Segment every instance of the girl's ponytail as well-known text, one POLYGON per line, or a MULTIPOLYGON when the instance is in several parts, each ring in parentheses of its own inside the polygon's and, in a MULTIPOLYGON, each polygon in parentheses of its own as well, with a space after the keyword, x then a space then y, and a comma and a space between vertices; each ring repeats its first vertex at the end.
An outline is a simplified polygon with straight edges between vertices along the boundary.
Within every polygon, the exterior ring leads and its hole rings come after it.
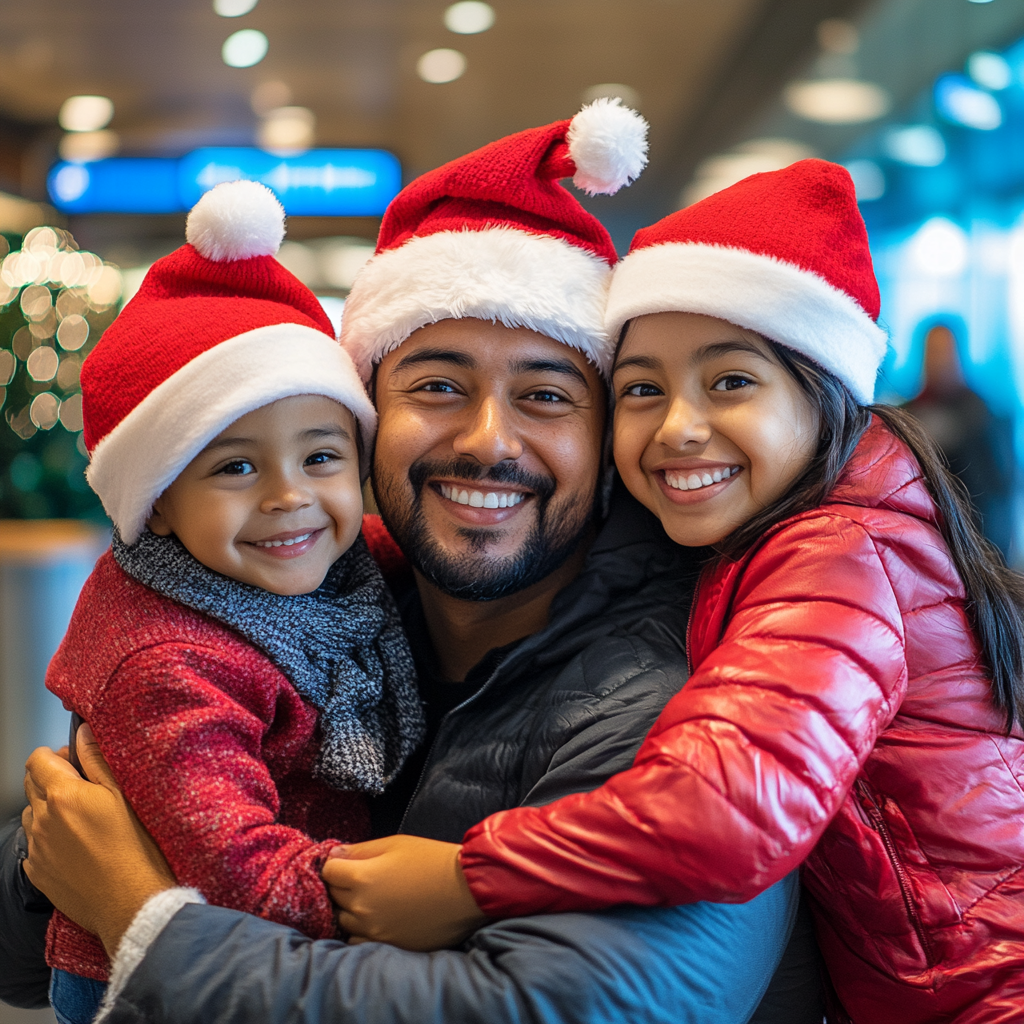
POLYGON ((809 466, 789 492, 715 546, 719 555, 736 559, 776 523, 821 505, 834 487, 874 413, 912 452, 922 469, 924 480, 940 512, 940 529, 966 592, 968 614, 990 673, 994 700, 1005 714, 1008 733, 1015 723, 1024 723, 1024 577, 1007 567, 999 551, 980 534, 966 488, 948 469, 943 456, 915 418, 901 409, 884 405, 861 407, 839 380, 801 354, 768 341, 775 355, 804 391, 820 416, 821 440, 809 466))

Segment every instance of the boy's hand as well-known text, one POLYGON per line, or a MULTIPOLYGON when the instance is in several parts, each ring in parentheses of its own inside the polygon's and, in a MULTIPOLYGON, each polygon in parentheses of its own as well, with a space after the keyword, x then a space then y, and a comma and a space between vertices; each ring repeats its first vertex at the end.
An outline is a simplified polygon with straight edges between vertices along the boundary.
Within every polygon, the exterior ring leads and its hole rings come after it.
POLYGON ((383 839, 334 848, 321 873, 338 908, 338 925, 351 936, 350 942, 381 941, 413 951, 427 951, 456 946, 486 922, 467 885, 458 859, 461 845, 397 834, 383 839))
POLYGON ((127 804, 101 754, 89 725, 82 725, 77 734, 78 753, 87 779, 83 779, 67 760, 45 747, 35 750, 26 764, 25 789, 29 802, 21 818, 28 840, 29 856, 22 864, 30 881, 50 898, 54 905, 82 927, 99 936, 109 956, 113 957, 121 938, 139 910, 150 897, 177 884, 163 856, 127 804))

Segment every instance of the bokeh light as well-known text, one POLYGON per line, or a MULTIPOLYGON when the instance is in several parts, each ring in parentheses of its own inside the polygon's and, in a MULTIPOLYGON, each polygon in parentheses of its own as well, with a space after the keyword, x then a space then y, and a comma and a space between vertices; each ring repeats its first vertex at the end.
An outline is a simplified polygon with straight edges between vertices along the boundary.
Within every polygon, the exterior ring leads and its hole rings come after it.
POLYGON ((495 11, 489 4, 475 0, 463 0, 448 7, 444 16, 444 24, 453 33, 468 35, 481 33, 491 28, 495 21, 495 11))
POLYGON ((222 48, 222 58, 225 64, 232 67, 241 68, 251 67, 261 62, 268 52, 269 42, 265 34, 256 29, 243 29, 232 34, 225 41, 222 48))
POLYGON ((423 81, 433 84, 444 84, 455 80, 462 76, 466 69, 466 58, 462 53, 456 50, 447 48, 439 48, 427 52, 422 55, 417 63, 417 73, 423 81))
POLYGON ((108 97, 96 95, 77 95, 69 98, 63 103, 58 116, 58 124, 68 132, 89 132, 105 128, 113 118, 114 104, 108 97))

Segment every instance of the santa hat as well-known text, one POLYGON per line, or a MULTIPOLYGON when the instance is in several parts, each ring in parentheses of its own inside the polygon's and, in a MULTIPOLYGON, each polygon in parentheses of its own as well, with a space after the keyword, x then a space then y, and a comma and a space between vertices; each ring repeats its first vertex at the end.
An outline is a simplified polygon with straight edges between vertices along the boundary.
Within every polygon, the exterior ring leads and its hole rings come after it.
POLYGON ((377 419, 352 363, 335 338, 333 328, 315 295, 274 259, 284 234, 284 211, 269 189, 252 181, 221 184, 203 196, 190 213, 185 230, 188 243, 151 266, 140 289, 104 334, 81 368, 85 440, 91 458, 86 477, 126 543, 132 544, 142 532, 155 500, 208 443, 239 417, 282 398, 305 394, 325 395, 348 407, 356 417, 367 458, 377 419))
POLYGON ((601 99, 585 108, 573 118, 508 136, 417 178, 393 200, 382 222, 376 253, 358 276, 346 302, 340 338, 366 380, 375 364, 421 327, 444 319, 472 317, 533 330, 582 351, 603 373, 609 369, 614 347, 605 330, 603 317, 611 266, 618 258, 606 229, 558 181, 568 176, 588 194, 612 194, 638 176, 646 162, 646 121, 616 100, 601 99))
POLYGON ((861 405, 872 402, 876 375, 886 350, 887 335, 877 324, 880 302, 864 223, 858 209, 852 180, 843 166, 809 158, 778 171, 756 174, 636 233, 629 253, 615 271, 609 295, 606 324, 611 336, 617 338, 625 322, 640 315, 669 311, 693 312, 727 320, 802 354, 840 379, 861 405))

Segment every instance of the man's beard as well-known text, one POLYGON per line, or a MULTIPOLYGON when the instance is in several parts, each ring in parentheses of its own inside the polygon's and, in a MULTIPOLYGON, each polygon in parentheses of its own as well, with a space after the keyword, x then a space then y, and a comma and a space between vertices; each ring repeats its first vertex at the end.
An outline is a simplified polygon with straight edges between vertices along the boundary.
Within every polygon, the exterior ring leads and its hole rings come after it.
POLYGON ((581 502, 573 498, 555 504, 556 482, 553 478, 530 473, 514 463, 500 463, 488 469, 468 460, 455 459, 445 462, 418 460, 409 468, 408 477, 413 489, 413 501, 409 505, 404 487, 375 469, 372 488, 383 522, 413 567, 442 592, 465 601, 489 601, 515 594, 540 581, 562 566, 590 530, 597 516, 596 491, 581 502), (469 551, 460 555, 449 554, 431 537, 422 509, 423 488, 429 478, 462 479, 480 484, 515 485, 532 490, 537 507, 534 527, 519 551, 510 557, 494 558, 486 554, 487 545, 501 537, 501 531, 484 528, 461 528, 456 533, 468 542, 469 551))

